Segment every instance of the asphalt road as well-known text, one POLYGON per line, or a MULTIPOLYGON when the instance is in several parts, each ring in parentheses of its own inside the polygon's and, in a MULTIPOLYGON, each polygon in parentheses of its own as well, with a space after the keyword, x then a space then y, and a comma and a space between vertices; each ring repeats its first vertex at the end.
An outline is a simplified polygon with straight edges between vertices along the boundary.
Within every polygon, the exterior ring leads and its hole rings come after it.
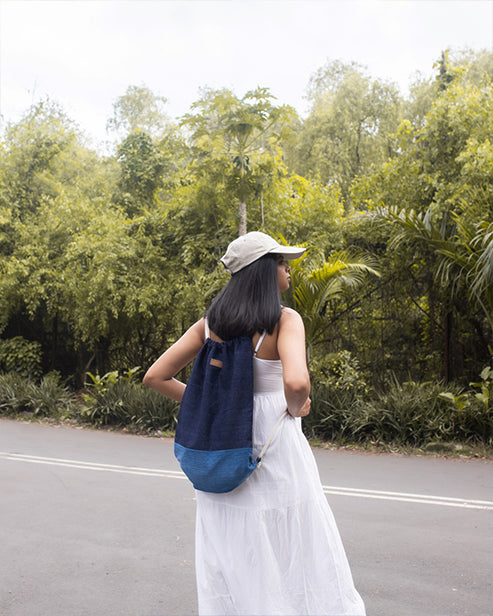
MULTIPOLYGON (((173 455, 172 440, 0 420, 0 616, 153 616, 197 614, 194 573, 194 493, 186 479, 182 478, 173 455)), ((357 587, 366 602, 368 616, 493 616, 493 461, 363 454, 315 449, 320 475, 344 542, 357 587)))

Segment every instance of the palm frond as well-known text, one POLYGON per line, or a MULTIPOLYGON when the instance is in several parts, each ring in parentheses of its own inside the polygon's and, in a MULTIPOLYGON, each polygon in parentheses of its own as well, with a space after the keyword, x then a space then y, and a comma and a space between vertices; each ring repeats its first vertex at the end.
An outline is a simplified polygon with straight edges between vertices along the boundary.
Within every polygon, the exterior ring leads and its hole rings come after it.
POLYGON ((346 251, 331 255, 330 259, 324 259, 319 266, 308 268, 303 267, 304 263, 299 260, 292 263, 291 276, 294 305, 305 321, 305 326, 307 342, 311 346, 322 339, 330 324, 326 314, 329 303, 340 298, 348 287, 355 288, 362 284, 367 274, 379 276, 374 259, 366 255, 351 254, 346 251))

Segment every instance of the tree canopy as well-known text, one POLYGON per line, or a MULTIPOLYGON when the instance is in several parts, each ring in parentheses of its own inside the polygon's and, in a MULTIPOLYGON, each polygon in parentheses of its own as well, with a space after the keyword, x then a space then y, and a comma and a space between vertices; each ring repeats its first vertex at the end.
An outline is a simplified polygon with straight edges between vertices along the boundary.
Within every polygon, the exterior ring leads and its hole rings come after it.
POLYGON ((492 95, 493 55, 488 52, 444 52, 437 61, 432 79, 417 76, 405 98, 394 84, 372 77, 362 65, 329 61, 310 78, 307 93, 311 108, 304 119, 289 106, 278 103, 267 88, 257 87, 240 96, 228 89, 203 89, 187 114, 174 124, 166 114, 166 99, 143 86, 131 86, 115 101, 108 127, 118 139, 113 153, 105 156, 89 147, 83 133, 54 101, 46 100, 32 106, 21 120, 5 127, 0 148, 0 336, 4 340, 21 336, 41 345, 44 371, 57 370, 80 385, 87 370, 102 372, 146 364, 197 320, 228 277, 218 261, 232 238, 249 230, 263 230, 282 241, 307 245, 307 257, 293 265, 293 288, 285 297, 305 318, 313 371, 325 369, 334 354, 345 352, 357 360, 362 379, 377 389, 390 378, 423 380, 448 379, 468 384, 493 356, 493 200, 493 116, 492 95))

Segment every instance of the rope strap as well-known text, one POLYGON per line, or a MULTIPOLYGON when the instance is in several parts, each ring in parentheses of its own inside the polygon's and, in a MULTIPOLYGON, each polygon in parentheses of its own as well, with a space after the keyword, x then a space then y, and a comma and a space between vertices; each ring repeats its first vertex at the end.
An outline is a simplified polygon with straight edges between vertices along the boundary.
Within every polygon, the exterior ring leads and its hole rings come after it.
POLYGON ((257 459, 257 466, 260 467, 261 465, 262 459, 264 455, 272 441, 279 427, 284 419, 288 414, 288 410, 286 409, 277 422, 267 441, 259 455, 257 459))

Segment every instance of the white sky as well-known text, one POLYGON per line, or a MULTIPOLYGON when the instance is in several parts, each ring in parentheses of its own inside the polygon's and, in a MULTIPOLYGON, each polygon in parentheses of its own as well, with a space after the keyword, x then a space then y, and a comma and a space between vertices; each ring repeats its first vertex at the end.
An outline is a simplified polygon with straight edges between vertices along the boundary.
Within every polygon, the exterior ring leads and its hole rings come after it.
POLYGON ((293 105, 301 114, 307 110, 304 96, 310 76, 329 59, 353 60, 367 66, 371 76, 395 81, 404 93, 416 70, 430 76, 433 64, 445 48, 493 49, 493 1, 485 0, 213 0, 76 0, 0 0, 0 112, 5 122, 18 120, 31 104, 47 96, 61 103, 67 114, 98 142, 107 139, 105 125, 112 112, 112 103, 131 85, 144 85, 168 99, 168 112, 171 117, 182 116, 199 96, 198 89, 203 86, 232 88, 239 96, 259 85, 268 87, 281 103, 293 105))

